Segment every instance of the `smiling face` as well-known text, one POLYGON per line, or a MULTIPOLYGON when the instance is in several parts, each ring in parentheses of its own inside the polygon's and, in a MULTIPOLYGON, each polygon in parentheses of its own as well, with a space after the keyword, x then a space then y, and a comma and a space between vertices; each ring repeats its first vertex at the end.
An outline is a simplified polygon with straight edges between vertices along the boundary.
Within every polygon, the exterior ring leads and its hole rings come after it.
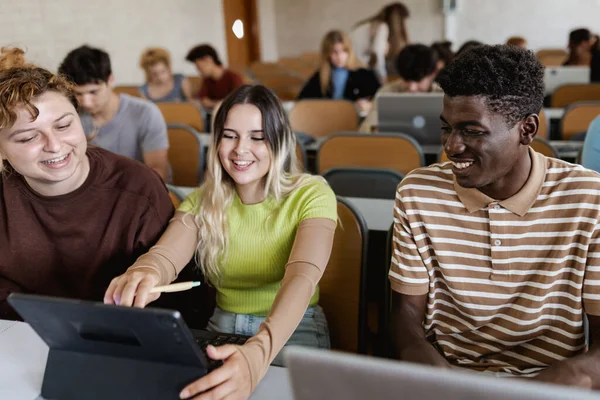
POLYGON ((261 201, 267 175, 269 171, 271 160, 269 149, 266 143, 261 112, 257 107, 251 104, 239 104, 232 107, 228 112, 218 150, 219 159, 224 170, 231 177, 235 183, 236 190, 241 197, 251 198, 251 201, 261 201))
POLYGON ((48 91, 34 99, 31 103, 40 111, 38 116, 33 122, 30 112, 23 106, 16 108, 17 119, 12 127, 0 129, 0 156, 11 165, 14 170, 22 175, 31 188, 43 195, 58 195, 68 193, 78 188, 85 180, 89 172, 89 163, 86 155, 87 141, 77 112, 69 100, 63 95, 56 92, 48 91))
POLYGON ((528 147, 537 131, 538 119, 535 115, 508 127, 504 116, 489 110, 484 97, 474 96, 461 96, 453 97, 445 96, 441 115, 442 125, 442 141, 446 154, 453 164, 452 170, 459 185, 466 188, 476 188, 494 199, 504 199, 513 195, 523 186, 529 174, 530 159, 528 153, 528 147))

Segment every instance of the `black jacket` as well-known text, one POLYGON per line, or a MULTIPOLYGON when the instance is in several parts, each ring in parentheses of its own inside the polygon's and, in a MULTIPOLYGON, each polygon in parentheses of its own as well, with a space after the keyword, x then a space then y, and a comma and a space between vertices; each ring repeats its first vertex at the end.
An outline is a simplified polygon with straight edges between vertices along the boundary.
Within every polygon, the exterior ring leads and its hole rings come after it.
MULTIPOLYGON (((344 91, 344 100, 355 101, 362 98, 372 98, 381 86, 374 72, 367 69, 361 68, 356 70, 350 71, 348 77, 344 91)), ((322 93, 320 85, 320 73, 318 70, 308 81, 304 86, 297 98, 297 100, 308 98, 332 98, 332 93, 331 85, 327 93, 322 93)))

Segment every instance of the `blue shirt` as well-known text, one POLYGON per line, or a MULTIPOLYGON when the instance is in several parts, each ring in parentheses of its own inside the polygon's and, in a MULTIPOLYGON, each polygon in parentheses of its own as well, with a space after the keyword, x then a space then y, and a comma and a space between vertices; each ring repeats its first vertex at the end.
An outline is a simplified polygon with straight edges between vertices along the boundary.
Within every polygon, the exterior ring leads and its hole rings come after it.
POLYGON ((140 87, 140 91, 144 94, 145 97, 151 101, 156 103, 161 102, 181 102, 186 101, 185 95, 183 91, 182 84, 185 77, 181 74, 173 74, 174 86, 172 90, 164 96, 160 98, 151 98, 149 92, 148 84, 146 83, 140 87))
POLYGON ((582 152, 581 163, 584 167, 595 171, 600 172, 600 116, 597 116, 591 123, 585 138, 582 152))
POLYGON ((346 84, 349 74, 349 70, 342 68, 333 68, 331 78, 332 76, 332 99, 344 99, 344 92, 346 84))

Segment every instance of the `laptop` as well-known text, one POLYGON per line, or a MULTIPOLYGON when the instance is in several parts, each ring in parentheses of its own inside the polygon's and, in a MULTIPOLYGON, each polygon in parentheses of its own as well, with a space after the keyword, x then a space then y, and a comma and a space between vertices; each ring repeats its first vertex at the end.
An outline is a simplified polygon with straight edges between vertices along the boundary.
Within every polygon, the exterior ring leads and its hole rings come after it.
POLYGON ((590 400, 599 398, 599 393, 561 386, 536 383, 525 379, 499 378, 479 373, 443 369, 409 363, 307 348, 291 347, 285 350, 285 354, 295 400, 326 400, 333 399, 356 400, 370 399, 385 400, 413 400, 434 399, 457 400, 479 399, 494 400, 590 400))
POLYGON ((162 309, 123 307, 94 302, 17 293, 13 293, 8 298, 9 303, 34 330, 50 348, 41 393, 45 399, 153 399, 178 398, 178 393, 188 384, 221 365, 221 361, 210 360, 206 353, 207 345, 242 344, 249 338, 244 336, 189 330, 178 311, 162 309))
POLYGON ((545 95, 550 95, 560 86, 568 84, 586 84, 590 83, 590 68, 585 66, 581 67, 577 66, 566 66, 562 67, 547 67, 544 69, 544 73, 545 95))
POLYGON ((377 96, 378 124, 378 131, 385 133, 403 133, 413 137, 420 145, 437 145, 441 144, 441 125, 440 116, 443 106, 443 93, 385 93, 377 96))

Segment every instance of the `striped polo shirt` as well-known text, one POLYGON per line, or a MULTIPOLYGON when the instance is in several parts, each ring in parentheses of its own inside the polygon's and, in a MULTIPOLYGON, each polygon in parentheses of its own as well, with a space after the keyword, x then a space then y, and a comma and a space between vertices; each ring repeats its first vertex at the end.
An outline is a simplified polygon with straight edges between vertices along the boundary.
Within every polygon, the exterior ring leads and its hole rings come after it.
POLYGON ((584 313, 600 316, 600 175, 581 166, 546 157, 531 150, 532 166, 530 176, 521 190, 507 200, 497 201, 474 189, 465 189, 455 182, 450 163, 436 164, 412 171, 398 187, 395 201, 393 251, 389 275, 393 291, 409 295, 429 294, 424 327, 427 336, 453 365, 500 375, 533 376, 553 363, 582 353, 585 349, 584 313))

